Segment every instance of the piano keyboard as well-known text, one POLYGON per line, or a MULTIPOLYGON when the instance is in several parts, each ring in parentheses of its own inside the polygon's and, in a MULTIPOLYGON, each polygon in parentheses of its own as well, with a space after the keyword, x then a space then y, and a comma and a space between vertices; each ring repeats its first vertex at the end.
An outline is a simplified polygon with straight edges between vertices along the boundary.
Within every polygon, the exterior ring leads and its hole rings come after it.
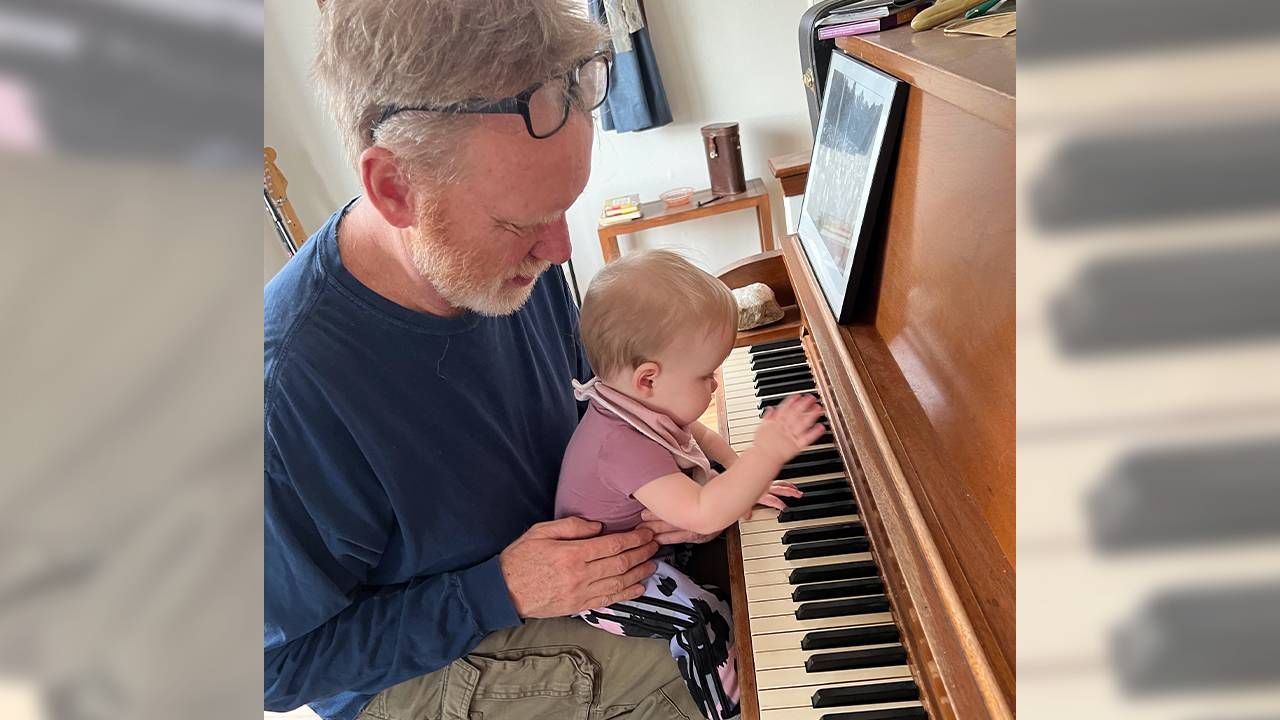
MULTIPOLYGON (((787 510, 759 508, 738 524, 761 720, 889 720, 926 717, 870 548, 842 461, 829 432, 785 466, 779 476, 806 491, 803 498, 787 500, 787 510)), ((798 339, 734 349, 722 367, 726 425, 732 447, 740 452, 749 447, 763 409, 797 393, 820 395, 798 339)))

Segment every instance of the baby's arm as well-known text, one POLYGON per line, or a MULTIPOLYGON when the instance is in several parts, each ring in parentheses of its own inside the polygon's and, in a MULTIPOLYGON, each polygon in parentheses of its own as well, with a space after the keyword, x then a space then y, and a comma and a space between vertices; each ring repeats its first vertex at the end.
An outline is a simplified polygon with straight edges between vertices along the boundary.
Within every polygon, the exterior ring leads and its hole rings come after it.
POLYGON ((649 482, 634 492, 634 497, 664 521, 683 529, 706 535, 718 533, 748 511, 768 488, 784 464, 823 434, 824 428, 815 422, 823 410, 811 396, 797 396, 788 399, 766 414, 755 435, 753 446, 740 456, 732 467, 701 486, 683 474, 668 475, 649 482))
POLYGON ((723 436, 699 422, 692 424, 691 433, 699 446, 711 461, 718 463, 726 469, 732 466, 738 459, 738 455, 723 436))

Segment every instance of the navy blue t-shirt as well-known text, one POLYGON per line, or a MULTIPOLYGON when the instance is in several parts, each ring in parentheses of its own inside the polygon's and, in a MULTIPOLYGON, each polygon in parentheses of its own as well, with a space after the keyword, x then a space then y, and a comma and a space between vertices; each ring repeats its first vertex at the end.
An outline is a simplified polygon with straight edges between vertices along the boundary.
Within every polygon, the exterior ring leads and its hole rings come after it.
POLYGON ((397 683, 435 670, 470 651, 488 632, 519 624, 496 559, 499 552, 532 525, 553 518, 555 487, 562 456, 579 417, 569 381, 591 376, 579 342, 577 313, 560 270, 543 273, 522 310, 500 319, 468 313, 452 318, 435 317, 399 306, 365 287, 341 264, 336 229, 345 210, 335 213, 266 287, 264 311, 265 513, 265 707, 284 711, 308 702, 324 718, 352 719, 374 694, 397 683))

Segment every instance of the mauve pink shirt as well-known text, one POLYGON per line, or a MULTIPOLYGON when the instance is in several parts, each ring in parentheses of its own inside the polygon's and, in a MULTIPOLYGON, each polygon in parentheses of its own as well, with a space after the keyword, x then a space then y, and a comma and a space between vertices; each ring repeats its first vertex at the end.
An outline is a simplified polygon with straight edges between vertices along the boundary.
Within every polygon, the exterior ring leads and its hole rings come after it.
POLYGON ((605 524, 604 533, 630 530, 638 524, 644 506, 631 495, 647 483, 664 476, 681 472, 672 453, 658 443, 646 437, 619 418, 600 409, 592 401, 567 446, 562 466, 556 495, 555 517, 577 516, 605 524))

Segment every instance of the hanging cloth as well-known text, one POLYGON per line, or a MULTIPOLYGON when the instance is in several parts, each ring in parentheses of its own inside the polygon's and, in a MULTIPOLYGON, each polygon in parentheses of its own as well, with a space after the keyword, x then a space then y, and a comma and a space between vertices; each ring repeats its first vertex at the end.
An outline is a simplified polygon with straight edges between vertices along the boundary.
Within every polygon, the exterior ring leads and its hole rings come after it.
POLYGON ((591 19, 606 25, 609 29, 615 55, 610 77, 609 93, 599 110, 603 129, 624 132, 639 131, 670 124, 672 116, 645 20, 642 0, 587 0, 591 19))

